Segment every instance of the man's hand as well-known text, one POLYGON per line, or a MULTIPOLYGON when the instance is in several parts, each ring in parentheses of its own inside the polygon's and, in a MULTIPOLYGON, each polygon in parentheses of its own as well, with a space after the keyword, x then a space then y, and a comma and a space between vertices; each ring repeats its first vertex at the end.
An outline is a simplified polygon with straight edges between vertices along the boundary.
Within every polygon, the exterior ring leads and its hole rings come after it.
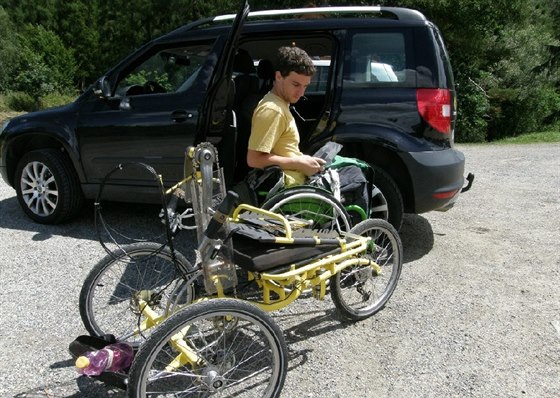
POLYGON ((300 164, 300 168, 297 169, 306 175, 306 176, 310 176, 318 173, 324 170, 325 160, 320 158, 307 155, 303 155, 297 158, 300 164))

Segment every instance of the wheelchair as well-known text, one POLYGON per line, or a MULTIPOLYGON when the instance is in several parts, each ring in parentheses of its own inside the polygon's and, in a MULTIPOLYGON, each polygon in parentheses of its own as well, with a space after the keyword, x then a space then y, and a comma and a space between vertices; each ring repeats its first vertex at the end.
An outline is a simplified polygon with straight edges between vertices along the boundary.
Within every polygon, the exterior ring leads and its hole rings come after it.
POLYGON ((384 220, 368 219, 349 229, 340 216, 344 209, 337 201, 320 191, 306 188, 295 195, 299 202, 310 198, 314 206, 289 206, 285 198, 272 201, 286 210, 283 214, 243 203, 235 192, 226 192, 215 148, 207 142, 187 150, 185 179, 166 191, 171 198, 162 209, 162 219, 170 232, 190 228, 183 220, 194 218, 198 244, 195 266, 173 247, 172 240, 166 245, 144 242, 119 247, 94 266, 85 281, 80 294, 80 313, 86 329, 93 336, 115 335, 116 340, 130 342, 138 351, 129 372, 119 377, 129 396, 163 396, 179 391, 186 396, 222 395, 277 397, 281 392, 287 369, 287 348, 281 331, 267 312, 283 308, 302 296, 303 292, 311 292, 314 298, 323 300, 329 291, 334 304, 344 318, 355 321, 367 318, 382 309, 395 290, 402 267, 402 245, 396 230, 384 220), (180 197, 190 205, 181 214, 168 205, 180 197), (327 210, 315 204, 324 202, 330 206, 327 210))
MULTIPOLYGON (((331 217, 337 221, 331 220, 330 227, 338 227, 344 231, 349 231, 353 223, 348 210, 355 206, 346 206, 327 189, 310 185, 299 185, 288 187, 283 186, 284 175, 282 169, 277 166, 270 166, 263 170, 257 169, 251 170, 245 180, 237 184, 233 189, 240 197, 239 202, 259 207, 283 215, 317 220, 312 229, 319 229, 326 226, 324 222, 325 217, 316 217, 320 214, 331 217)), ((363 214, 363 219, 367 218, 364 211, 360 209, 363 214)), ((359 219, 362 220, 362 214, 359 219)))

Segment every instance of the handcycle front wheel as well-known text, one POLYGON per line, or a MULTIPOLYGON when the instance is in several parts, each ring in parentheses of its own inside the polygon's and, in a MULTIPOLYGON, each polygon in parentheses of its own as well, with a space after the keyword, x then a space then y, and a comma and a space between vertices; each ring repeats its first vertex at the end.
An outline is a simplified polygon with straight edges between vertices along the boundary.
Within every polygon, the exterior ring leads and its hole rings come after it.
POLYGON ((287 348, 282 332, 270 316, 262 310, 247 302, 235 299, 213 299, 193 304, 176 313, 155 329, 137 354, 129 372, 127 393, 129 397, 206 396, 265 397, 278 397, 282 389, 287 371, 288 357, 287 348))
POLYGON ((282 191, 265 202, 262 206, 263 209, 272 211, 288 218, 293 217, 309 221, 311 226, 307 227, 312 230, 333 231, 341 232, 350 230, 350 217, 340 202, 327 192, 315 187, 307 186, 302 187, 298 186, 282 191))
POLYGON ((376 264, 379 268, 368 265, 357 265, 347 267, 330 278, 331 297, 336 307, 345 318, 354 321, 364 319, 374 314, 383 308, 395 290, 401 272, 403 259, 402 250, 402 245, 399 235, 393 226, 386 221, 378 219, 368 219, 356 225, 350 232, 362 236, 369 236, 371 240, 366 251, 361 255, 376 264))
POLYGON ((189 261, 178 252, 172 253, 168 247, 155 243, 144 242, 126 245, 107 255, 92 268, 85 280, 79 296, 79 309, 84 326, 91 335, 98 336, 112 333, 118 340, 128 342, 134 346, 139 346, 150 331, 146 330, 141 333, 137 333, 142 317, 139 305, 140 298, 149 304, 151 309, 161 315, 174 310, 174 306, 178 303, 186 304, 192 302, 195 293, 193 284, 187 285, 177 268, 189 273, 193 268, 189 261))

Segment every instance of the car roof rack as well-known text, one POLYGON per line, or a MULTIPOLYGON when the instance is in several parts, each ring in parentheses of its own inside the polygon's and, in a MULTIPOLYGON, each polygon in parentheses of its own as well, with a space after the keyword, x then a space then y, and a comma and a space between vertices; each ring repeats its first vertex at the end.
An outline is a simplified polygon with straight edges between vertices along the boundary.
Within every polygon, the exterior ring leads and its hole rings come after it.
MULTIPOLYGON (((271 19, 285 17, 293 17, 317 14, 326 16, 335 17, 345 14, 350 17, 358 15, 369 15, 376 17, 411 22, 427 22, 426 18, 421 12, 411 9, 396 7, 370 6, 334 6, 332 7, 317 7, 254 11, 249 13, 247 18, 250 19, 266 18, 271 19)), ((228 24, 235 19, 236 14, 225 14, 220 16, 210 17, 191 22, 167 34, 171 35, 188 30, 205 28, 215 24, 228 24)))
MULTIPOLYGON (((426 19, 424 15, 418 11, 412 9, 392 7, 370 6, 335 6, 331 7, 317 7, 290 9, 270 10, 255 11, 248 14, 248 18, 274 17, 289 16, 294 16, 310 14, 322 14, 326 15, 331 14, 389 14, 392 18, 404 21, 425 21, 426 19)), ((224 14, 210 19, 215 22, 220 21, 233 20, 236 14, 224 14)))

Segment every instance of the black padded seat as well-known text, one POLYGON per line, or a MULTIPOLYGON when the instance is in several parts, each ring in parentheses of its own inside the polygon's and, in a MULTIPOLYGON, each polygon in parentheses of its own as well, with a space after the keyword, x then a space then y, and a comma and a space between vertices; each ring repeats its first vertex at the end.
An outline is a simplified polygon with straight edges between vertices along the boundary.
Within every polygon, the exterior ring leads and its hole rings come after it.
POLYGON ((263 95, 267 93, 272 88, 275 77, 275 72, 274 67, 271 61, 267 59, 261 59, 257 67, 257 74, 259 78, 262 82, 260 92, 263 95))
POLYGON ((240 48, 234 59, 233 72, 237 73, 234 79, 235 87, 235 93, 234 108, 239 109, 248 97, 258 93, 260 81, 257 75, 255 66, 251 57, 248 52, 240 48))
POLYGON ((235 87, 235 94, 233 108, 237 116, 237 136, 235 146, 235 155, 234 182, 242 181, 247 174, 249 170, 246 160, 248 142, 251 130, 251 125, 252 113, 256 104, 248 106, 248 103, 253 103, 255 97, 259 95, 260 81, 253 60, 247 50, 239 49, 234 59, 233 71, 237 74, 234 79, 235 87))
POLYGON ((310 238, 306 239, 299 239, 299 243, 291 244, 279 244, 274 242, 275 238, 274 234, 253 226, 245 224, 234 226, 235 231, 232 236, 234 253, 234 261, 236 265, 248 271, 257 272, 269 272, 275 269, 300 263, 307 263, 312 260, 318 258, 323 257, 328 254, 340 252, 340 245, 336 239, 325 239, 326 243, 314 244, 314 239, 310 238))

